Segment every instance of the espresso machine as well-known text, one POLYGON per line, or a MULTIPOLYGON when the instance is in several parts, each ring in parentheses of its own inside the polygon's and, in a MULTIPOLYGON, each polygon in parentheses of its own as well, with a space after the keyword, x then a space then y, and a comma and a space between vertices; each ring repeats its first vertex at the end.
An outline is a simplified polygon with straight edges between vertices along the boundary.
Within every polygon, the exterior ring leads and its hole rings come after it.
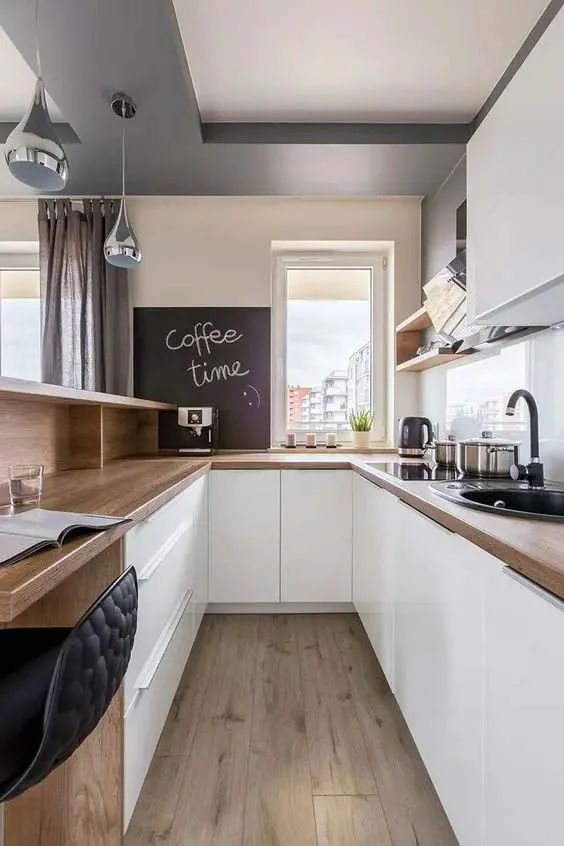
POLYGON ((183 454, 210 455, 218 449, 219 430, 218 425, 219 417, 217 409, 212 407, 179 407, 176 412, 172 411, 159 412, 158 446, 160 450, 173 450, 183 454))

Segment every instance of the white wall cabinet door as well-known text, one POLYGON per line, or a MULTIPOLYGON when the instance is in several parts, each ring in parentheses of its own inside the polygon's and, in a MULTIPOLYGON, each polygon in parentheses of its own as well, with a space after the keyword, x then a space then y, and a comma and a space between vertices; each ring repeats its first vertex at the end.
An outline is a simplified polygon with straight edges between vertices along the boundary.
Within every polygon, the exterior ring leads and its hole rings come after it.
POLYGON ((561 94, 561 81, 564 76, 564 9, 557 15, 468 143, 467 154, 468 252, 468 302, 470 317, 495 325, 549 325, 564 318, 564 240, 561 235, 564 217, 564 158, 561 153, 564 134, 564 105, 561 94), (550 287, 553 280, 560 280, 560 284, 550 287))
POLYGON ((276 602, 280 601, 280 471, 268 470, 220 470, 210 472, 210 602, 231 603, 276 602))
POLYGON ((562 800, 564 793, 564 604, 530 583, 519 583, 498 563, 491 568, 486 600, 485 751, 485 845, 492 846, 560 846, 564 843, 564 818, 562 812, 562 800))
POLYGON ((394 689, 394 624, 397 553, 397 539, 403 510, 394 496, 355 473, 353 477, 353 602, 392 690, 394 689))
POLYGON ((492 566, 490 557, 471 544, 401 503, 402 511, 397 553, 398 573, 395 631, 395 693, 403 713, 458 839, 463 846, 475 846, 482 842, 482 780, 484 580, 487 568, 492 566))
POLYGON ((348 470, 282 470, 281 475, 281 601, 286 602, 350 602, 352 597, 352 472, 348 470))

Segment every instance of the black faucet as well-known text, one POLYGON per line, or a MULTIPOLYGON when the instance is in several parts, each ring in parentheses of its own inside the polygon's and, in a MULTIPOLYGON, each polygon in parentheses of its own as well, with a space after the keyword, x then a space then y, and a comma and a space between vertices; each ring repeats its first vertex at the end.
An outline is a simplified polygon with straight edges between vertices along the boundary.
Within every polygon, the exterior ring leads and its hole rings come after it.
POLYGON ((529 488, 535 489, 544 488, 544 469, 540 458, 539 441, 538 407, 531 393, 524 389, 518 389, 512 393, 508 401, 505 414, 513 417, 517 403, 520 398, 524 399, 528 406, 530 418, 530 445, 531 461, 527 466, 519 465, 513 465, 510 470, 511 478, 517 480, 528 479, 529 488))

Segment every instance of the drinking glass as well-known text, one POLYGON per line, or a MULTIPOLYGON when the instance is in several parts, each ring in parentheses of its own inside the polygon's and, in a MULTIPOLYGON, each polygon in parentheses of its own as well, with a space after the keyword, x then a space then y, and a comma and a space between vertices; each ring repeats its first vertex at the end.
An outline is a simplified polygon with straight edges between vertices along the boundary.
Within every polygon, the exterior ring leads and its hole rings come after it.
POLYGON ((9 487, 10 499, 12 506, 16 506, 38 504, 40 500, 42 490, 43 474, 44 469, 43 465, 13 465, 9 467, 9 487))

